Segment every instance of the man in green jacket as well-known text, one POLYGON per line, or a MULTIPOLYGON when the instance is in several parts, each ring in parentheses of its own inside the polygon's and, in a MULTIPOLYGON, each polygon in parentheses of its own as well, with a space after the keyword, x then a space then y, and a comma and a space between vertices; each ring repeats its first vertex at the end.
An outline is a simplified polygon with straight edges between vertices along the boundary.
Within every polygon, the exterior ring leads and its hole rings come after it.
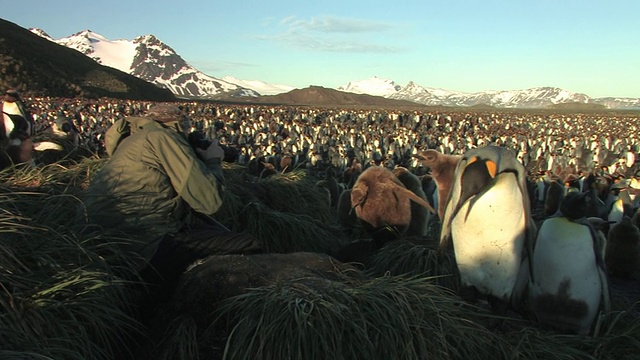
POLYGON ((224 181, 221 165, 224 152, 215 139, 207 149, 193 148, 188 141, 185 130, 189 128, 188 119, 177 106, 161 103, 151 107, 144 117, 129 117, 112 125, 105 135, 105 146, 110 158, 100 171, 96 174, 86 192, 84 202, 90 223, 121 230, 133 239, 124 250, 139 255, 144 262, 139 265, 143 279, 149 282, 174 285, 187 266, 196 260, 212 254, 242 254, 262 252, 262 244, 256 239, 246 234, 233 234, 210 218, 221 206, 223 201, 224 181), (208 223, 193 226, 190 220, 194 213, 209 219, 208 223))

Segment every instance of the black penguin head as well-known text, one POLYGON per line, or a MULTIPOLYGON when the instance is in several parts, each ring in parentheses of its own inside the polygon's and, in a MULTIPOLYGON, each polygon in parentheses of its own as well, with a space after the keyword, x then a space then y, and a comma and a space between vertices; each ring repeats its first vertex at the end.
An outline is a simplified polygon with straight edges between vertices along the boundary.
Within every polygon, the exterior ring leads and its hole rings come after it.
POLYGON ((480 159, 476 157, 472 157, 468 162, 463 171, 461 178, 461 196, 459 201, 460 205, 473 196, 477 195, 485 189, 491 182, 497 174, 497 166, 493 161, 489 160, 480 159))
POLYGON ((571 220, 576 220, 585 217, 587 214, 591 194, 587 192, 570 192, 565 195, 560 205, 560 211, 562 215, 571 220))

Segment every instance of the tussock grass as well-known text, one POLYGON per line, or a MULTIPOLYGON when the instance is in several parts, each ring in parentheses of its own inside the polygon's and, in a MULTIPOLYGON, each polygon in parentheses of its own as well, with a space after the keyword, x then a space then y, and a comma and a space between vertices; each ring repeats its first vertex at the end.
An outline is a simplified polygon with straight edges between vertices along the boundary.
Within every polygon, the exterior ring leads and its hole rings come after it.
POLYGON ((128 259, 116 246, 117 239, 104 234, 81 233, 78 228, 73 226, 79 202, 75 194, 78 190, 70 187, 81 186, 91 175, 92 163, 70 169, 54 165, 35 169, 18 169, 14 172, 6 171, 1 172, 0 200, 3 204, 0 214, 0 338, 6 357, 69 359, 112 359, 127 347, 127 337, 140 330, 132 315, 132 293, 128 289, 130 282, 117 275, 134 274, 132 266, 127 266, 128 259))
POLYGON ((347 240, 337 226, 329 225, 309 215, 276 211, 260 203, 254 202, 246 205, 243 210, 234 227, 250 233, 264 241, 268 252, 275 253, 286 253, 303 251, 329 253, 346 244, 347 240))
POLYGON ((303 281, 253 289, 246 294, 229 299, 220 310, 220 319, 232 324, 225 350, 225 359, 328 359, 418 359, 427 357, 431 359, 495 359, 508 352, 508 344, 485 328, 465 318, 463 309, 451 294, 427 278, 419 277, 409 278, 386 276, 359 283, 349 284, 328 282, 321 286, 310 286, 303 281))
MULTIPOLYGON (((510 319, 508 330, 490 332, 485 325, 492 320, 485 307, 462 303, 454 293, 457 286, 453 258, 447 254, 438 255, 432 243, 437 234, 433 230, 423 244, 407 240, 389 243, 371 258, 366 267, 367 279, 308 279, 255 288, 224 301, 217 314, 217 321, 206 331, 194 326, 193 319, 178 317, 153 352, 155 358, 195 359, 208 352, 231 359, 450 359, 633 359, 640 348, 640 323, 637 305, 602 316, 594 335, 587 337, 561 334, 518 319, 510 319)), ((134 317, 139 292, 135 288, 137 257, 122 246, 133 240, 114 229, 105 229, 77 222, 84 214, 79 195, 105 160, 92 158, 75 163, 58 163, 32 169, 17 167, 0 172, 0 342, 0 359, 102 359, 127 358, 137 345, 127 339, 144 331, 134 317)), ((326 253, 349 242, 337 226, 335 211, 329 207, 325 194, 316 187, 316 179, 301 171, 278 175, 256 182, 245 179, 243 169, 226 167, 227 190, 223 207, 216 218, 235 230, 246 231, 264 240, 270 252, 312 251, 326 253)))
POLYGON ((349 242, 337 223, 335 210, 330 207, 325 193, 315 186, 316 179, 299 170, 283 174, 276 174, 266 179, 249 181, 242 176, 242 172, 234 170, 225 172, 226 185, 225 202, 215 218, 234 230, 247 232, 262 240, 266 245, 269 252, 278 253, 285 253, 301 251, 322 252, 330 252, 349 242))
POLYGON ((523 358, 530 359, 618 359, 638 359, 638 349, 640 349, 640 323, 636 315, 628 311, 617 311, 600 317, 600 331, 596 331, 593 336, 584 336, 561 334, 549 329, 543 329, 535 327, 525 327, 516 332, 508 333, 505 337, 523 358))
POLYGON ((195 322, 191 316, 181 316, 176 318, 167 326, 167 330, 164 337, 153 350, 154 357, 159 360, 196 360, 200 358, 198 349, 197 328, 195 322))
POLYGON ((380 276, 384 274, 399 275, 407 275, 433 277, 436 282, 440 285, 455 290, 459 289, 459 280, 456 271, 455 261, 453 255, 449 253, 439 254, 437 250, 422 244, 418 244, 405 240, 398 240, 390 243, 386 245, 371 257, 367 263, 367 272, 372 276, 380 276))
MULTIPOLYGON (((224 204, 223 207, 245 205, 251 202, 258 202, 275 211, 309 216, 327 224, 332 224, 336 222, 336 213, 329 205, 326 193, 314 185, 317 179, 309 175, 304 170, 298 170, 282 174, 277 174, 265 179, 245 179, 240 171, 227 171, 225 173, 227 192, 232 194, 231 197, 235 197, 239 200, 232 199, 230 204, 224 204)), ((238 208, 231 211, 237 213, 238 208)), ((228 209, 220 209, 224 212, 228 209)))

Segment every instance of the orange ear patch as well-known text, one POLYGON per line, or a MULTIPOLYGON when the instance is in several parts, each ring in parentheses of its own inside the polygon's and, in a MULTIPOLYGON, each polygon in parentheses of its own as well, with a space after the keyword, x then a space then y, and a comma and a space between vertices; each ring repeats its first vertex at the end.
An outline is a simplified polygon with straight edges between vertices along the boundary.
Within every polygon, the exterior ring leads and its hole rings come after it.
POLYGON ((494 162, 490 160, 487 160, 485 163, 487 167, 489 173, 492 178, 493 178, 496 176, 497 172, 497 164, 494 162))
MULTIPOLYGON (((490 160, 486 160, 485 163, 488 172, 492 179, 496 176, 497 172, 497 164, 494 162, 490 160)), ((477 156, 474 156, 468 160, 466 165, 465 167, 470 165, 474 163, 479 160, 477 156)))

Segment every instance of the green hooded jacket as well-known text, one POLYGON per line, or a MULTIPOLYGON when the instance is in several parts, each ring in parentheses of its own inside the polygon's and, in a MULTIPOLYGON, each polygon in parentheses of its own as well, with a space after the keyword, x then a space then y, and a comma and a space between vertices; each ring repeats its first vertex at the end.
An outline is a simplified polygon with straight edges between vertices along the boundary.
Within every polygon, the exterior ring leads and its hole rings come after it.
POLYGON ((132 244, 132 250, 147 260, 151 259, 161 239, 166 235, 178 232, 188 220, 189 208, 206 215, 212 215, 222 206, 223 177, 219 159, 213 159, 206 164, 198 158, 195 152, 186 139, 179 122, 162 123, 143 117, 131 117, 115 123, 107 132, 105 139, 108 153, 112 156, 94 177, 85 193, 84 203, 89 223, 98 224, 105 228, 115 228, 141 240, 142 245, 132 244))

